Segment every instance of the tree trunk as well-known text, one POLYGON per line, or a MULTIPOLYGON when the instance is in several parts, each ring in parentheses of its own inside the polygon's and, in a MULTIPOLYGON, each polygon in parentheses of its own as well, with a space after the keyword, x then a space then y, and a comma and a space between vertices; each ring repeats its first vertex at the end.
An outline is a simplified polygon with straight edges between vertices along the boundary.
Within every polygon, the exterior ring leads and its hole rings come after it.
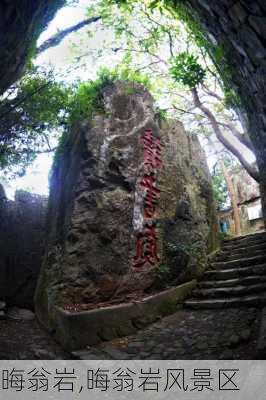
POLYGON ((240 236, 241 234, 241 229, 240 216, 238 207, 237 196, 231 177, 226 168, 222 160, 220 160, 220 165, 226 182, 233 210, 233 215, 235 227, 235 232, 236 236, 240 236))
POLYGON ((84 20, 78 23, 63 30, 58 32, 54 35, 48 39, 41 45, 37 48, 36 55, 38 55, 42 53, 52 47, 58 46, 68 35, 74 32, 76 32, 84 27, 96 22, 101 19, 101 16, 96 16, 84 20))

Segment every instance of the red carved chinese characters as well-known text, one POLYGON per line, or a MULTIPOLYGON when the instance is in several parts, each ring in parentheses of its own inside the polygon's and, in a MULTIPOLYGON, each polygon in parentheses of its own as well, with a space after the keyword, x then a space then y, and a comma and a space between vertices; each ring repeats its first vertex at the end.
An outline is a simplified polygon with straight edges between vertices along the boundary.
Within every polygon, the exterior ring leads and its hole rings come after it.
POLYGON ((160 260, 157 251, 157 241, 155 225, 150 225, 146 221, 144 229, 142 233, 138 234, 136 242, 136 254, 134 258, 134 267, 139 268, 143 266, 147 263, 152 266, 160 260))
POLYGON ((144 222, 143 231, 138 234, 136 240, 136 253, 134 259, 134 268, 140 268, 147 264, 152 266, 156 264, 160 259, 157 252, 157 247, 156 224, 153 219, 155 215, 155 208, 161 191, 156 187, 156 180, 158 171, 162 166, 161 151, 162 153, 162 144, 160 138, 155 138, 151 129, 147 129, 144 134, 141 140, 144 150, 144 173, 139 185, 144 191, 144 222))
POLYGON ((142 144, 143 142, 144 152, 144 164, 145 172, 151 172, 158 169, 162 166, 161 153, 162 148, 161 139, 159 138, 154 138, 152 132, 152 130, 146 130, 143 137, 141 140, 142 144))
POLYGON ((145 188, 144 207, 144 217, 147 218, 151 218, 154 216, 155 210, 155 205, 160 194, 160 190, 156 187, 156 181, 155 176, 149 175, 144 175, 144 176, 140 183, 141 187, 145 188))

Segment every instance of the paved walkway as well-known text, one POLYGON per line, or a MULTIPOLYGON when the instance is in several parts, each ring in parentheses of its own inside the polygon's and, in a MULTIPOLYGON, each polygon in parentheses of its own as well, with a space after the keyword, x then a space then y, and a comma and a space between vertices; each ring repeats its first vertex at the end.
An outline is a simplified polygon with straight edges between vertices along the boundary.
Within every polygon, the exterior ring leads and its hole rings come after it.
POLYGON ((260 312, 254 308, 244 308, 242 309, 210 310, 181 310, 174 314, 165 318, 133 335, 121 339, 117 339, 103 344, 96 348, 90 348, 79 355, 83 358, 146 359, 252 359, 257 358, 256 349, 260 312))
POLYGON ((53 341, 50 335, 41 329, 35 320, 28 321, 22 320, 15 321, 15 320, 8 319, 6 320, 0 320, 0 359, 5 360, 43 359, 69 359, 71 356, 63 351, 59 345, 53 341))
MULTIPOLYGON (((260 317, 260 312, 255 308, 245 308, 240 309, 212 310, 181 310, 130 336, 102 344, 75 354, 75 358, 98 359, 252 359, 257 358, 256 349, 256 342, 260 317)), ((28 321, 21 320, 17 321, 8 319, 0 321, 0 359, 69 359, 73 356, 64 352, 58 344, 44 331, 40 328, 36 320, 28 321)))

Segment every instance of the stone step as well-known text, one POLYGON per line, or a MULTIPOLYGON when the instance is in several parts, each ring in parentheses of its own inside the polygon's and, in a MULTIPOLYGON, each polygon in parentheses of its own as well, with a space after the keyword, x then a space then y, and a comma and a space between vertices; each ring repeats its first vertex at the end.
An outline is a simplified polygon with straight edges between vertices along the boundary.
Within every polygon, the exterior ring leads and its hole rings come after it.
POLYGON ((214 262, 226 261, 224 262, 240 259, 244 257, 250 257, 264 255, 265 255, 266 258, 266 250, 264 243, 262 248, 257 248, 257 246, 247 247, 249 248, 244 248, 241 250, 232 251, 226 252, 228 251, 223 251, 219 252, 214 260, 214 262))
POLYGON ((231 247, 233 248, 228 247, 224 248, 225 247, 221 247, 221 252, 223 252, 226 254, 231 254, 239 252, 244 253, 242 252, 247 252, 247 248, 249 250, 258 249, 265 250, 266 248, 266 241, 262 241, 262 242, 250 244, 249 246, 241 245, 238 247, 231 247))
POLYGON ((264 230, 265 231, 260 231, 255 233, 249 234, 248 235, 236 236, 230 239, 226 239, 222 242, 225 243, 231 243, 238 242, 246 240, 254 240, 262 238, 266 238, 266 231, 264 230))
POLYGON ((251 250, 255 247, 258 248, 262 250, 266 250, 266 241, 262 241, 262 242, 250 244, 251 245, 246 245, 240 244, 240 245, 224 247, 222 245, 220 252, 223 252, 227 254, 233 254, 239 252, 246 254, 248 254, 250 248, 251 250))
POLYGON ((228 269, 245 267, 247 266, 261 264, 265 262, 266 262, 266 254, 261 254, 263 255, 259 255, 251 257, 247 257, 229 261, 218 261, 211 263, 211 267, 215 269, 228 269))
POLYGON ((204 273, 203 278, 203 279, 210 280, 225 280, 229 279, 242 277, 252 275, 252 274, 257 275, 266 275, 266 264, 261 264, 257 265, 238 268, 227 269, 213 270, 209 270, 204 273))
POLYGON ((226 297, 231 297, 245 295, 253 294, 263 292, 266 294, 266 283, 257 283, 259 284, 247 285, 239 285, 231 287, 221 287, 205 289, 198 289, 194 290, 192 294, 193 298, 197 299, 198 298, 217 298, 225 296, 226 297))
POLYGON ((260 295, 246 296, 227 298, 222 298, 203 300, 189 300, 185 301, 184 306, 189 308, 196 309, 217 309, 233 307, 250 306, 261 306, 266 304, 266 294, 260 295))
POLYGON ((245 249, 247 255, 247 253, 248 251, 256 246, 258 249, 258 247, 263 250, 265 250, 266 248, 266 241, 262 241, 254 243, 248 245, 242 244, 237 245, 233 246, 225 246, 227 247, 222 246, 220 251, 233 254, 233 253, 242 252, 242 254, 245 249))
POLYGON ((230 287, 242 285, 249 285, 261 283, 266 283, 266 275, 252 275, 250 276, 236 278, 224 280, 204 280, 199 282, 198 287, 201 289, 208 289, 222 287, 230 287))
POLYGON ((231 249, 236 249, 242 247, 247 247, 252 246, 257 244, 261 244, 265 243, 266 245, 266 235, 260 237, 249 239, 244 239, 236 241, 231 241, 223 242, 221 247, 226 250, 231 249))

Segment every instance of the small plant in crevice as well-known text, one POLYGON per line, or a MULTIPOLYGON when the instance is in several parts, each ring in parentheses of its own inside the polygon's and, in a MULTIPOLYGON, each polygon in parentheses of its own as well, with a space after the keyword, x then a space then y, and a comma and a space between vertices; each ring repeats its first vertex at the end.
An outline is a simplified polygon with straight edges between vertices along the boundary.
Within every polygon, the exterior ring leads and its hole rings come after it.
POLYGON ((158 107, 156 107, 155 112, 155 117, 158 119, 159 123, 163 121, 166 121, 167 119, 167 109, 162 109, 158 107))
MULTIPOLYGON (((119 69, 119 68, 111 70, 107 68, 103 68, 99 70, 97 79, 93 81, 80 82, 68 89, 68 95, 66 109, 67 117, 63 133, 61 137, 56 151, 54 157, 54 165, 55 165, 68 144, 70 128, 76 123, 86 120, 91 120, 94 114, 102 114, 109 117, 111 113, 105 110, 103 90, 113 84, 118 80, 122 80, 129 83, 141 84, 147 88, 149 87, 149 83, 147 75, 136 72, 129 69, 119 69)), ((124 87, 128 94, 134 94, 137 89, 129 85, 124 87)))
POLYGON ((155 270, 155 274, 157 279, 161 281, 159 282, 166 283, 170 276, 170 268, 165 264, 160 264, 155 270))
POLYGON ((169 253, 176 254, 184 253, 185 254, 189 256, 196 256, 202 246, 202 243, 199 241, 196 242, 188 244, 176 243, 172 243, 168 242, 167 245, 167 246, 169 253))

